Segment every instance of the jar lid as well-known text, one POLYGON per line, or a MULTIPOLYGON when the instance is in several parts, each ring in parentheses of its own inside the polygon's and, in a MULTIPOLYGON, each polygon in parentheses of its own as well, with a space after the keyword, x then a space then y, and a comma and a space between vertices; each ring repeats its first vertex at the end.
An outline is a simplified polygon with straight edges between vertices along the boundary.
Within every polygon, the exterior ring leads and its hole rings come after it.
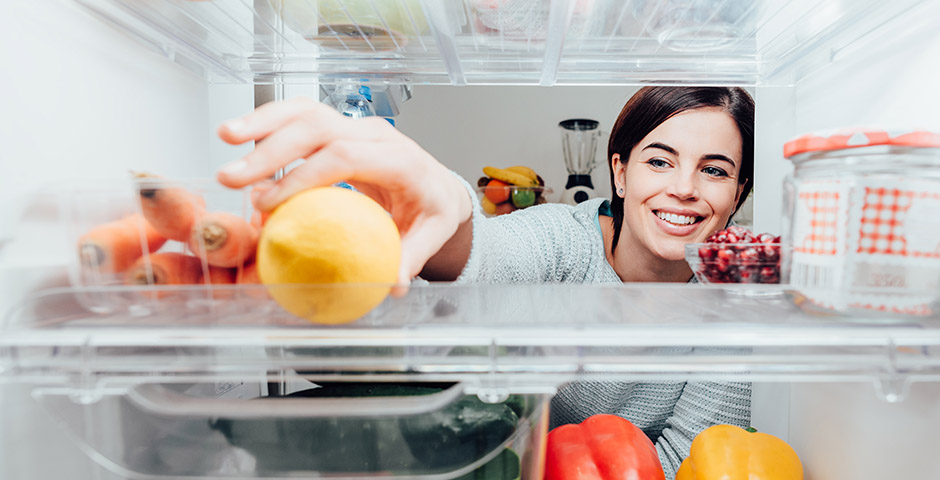
POLYGON ((857 127, 842 129, 833 132, 806 134, 789 141, 784 146, 784 157, 789 158, 793 156, 809 152, 838 150, 881 145, 886 145, 931 148, 940 148, 940 133, 923 130, 889 130, 857 127))

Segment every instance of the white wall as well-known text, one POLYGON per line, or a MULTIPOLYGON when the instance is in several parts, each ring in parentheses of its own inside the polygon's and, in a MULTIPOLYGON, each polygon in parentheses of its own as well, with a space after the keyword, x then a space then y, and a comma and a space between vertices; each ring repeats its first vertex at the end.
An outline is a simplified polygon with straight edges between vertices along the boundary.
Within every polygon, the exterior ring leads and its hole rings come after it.
MULTIPOLYGON (((599 121, 601 130, 609 132, 623 105, 638 88, 634 87, 478 87, 419 86, 414 88, 414 98, 401 105, 401 113, 395 120, 398 128, 416 141, 439 160, 475 185, 477 179, 483 175, 482 167, 488 165, 503 167, 525 165, 534 168, 555 192, 548 200, 555 202, 563 189, 568 175, 562 155, 559 121, 571 118, 587 118, 599 121)), ((598 143, 595 169, 592 178, 599 196, 610 197, 608 168, 606 164, 607 134, 598 143)))
POLYGON ((0 205, 0 241, 10 237, 28 192, 32 192, 39 185, 62 180, 75 181, 93 178, 126 178, 128 169, 150 170, 170 176, 206 176, 208 147, 206 122, 208 106, 205 82, 195 75, 144 49, 124 35, 78 8, 73 1, 53 0, 38 2, 26 0, 4 1, 4 13, 0 17, 0 62, 4 69, 0 85, 4 100, 0 115, 0 205))
MULTIPOLYGON (((78 8, 73 0, 5 0, 0 18, 0 90, 3 96, 0 119, 0 235, 0 310, 5 311, 14 293, 9 287, 24 283, 15 266, 50 262, 47 251, 36 245, 5 243, 18 227, 27 194, 44 183, 99 178, 126 178, 128 169, 148 170, 171 176, 205 176, 208 172, 206 158, 209 152, 207 87, 203 79, 144 49, 119 32, 78 8)), ((104 479, 86 456, 30 399, 26 388, 19 386, 2 386, 0 394, 0 479, 44 479, 49 478, 104 479)))

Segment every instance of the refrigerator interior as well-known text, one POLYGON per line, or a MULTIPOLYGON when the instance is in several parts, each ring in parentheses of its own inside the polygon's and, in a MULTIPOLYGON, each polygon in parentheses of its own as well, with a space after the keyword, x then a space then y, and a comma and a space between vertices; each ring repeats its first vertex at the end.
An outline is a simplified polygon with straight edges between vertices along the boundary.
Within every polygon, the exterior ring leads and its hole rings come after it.
MULTIPOLYGON (((691 37, 718 39, 711 49, 690 51, 687 37, 653 34, 655 8, 670 9, 665 1, 637 18, 632 8, 645 2, 538 1, 540 17, 497 29, 472 21, 487 22, 477 2, 403 1, 407 24, 384 37, 390 44, 336 44, 326 49, 304 39, 304 26, 284 20, 265 2, 237 1, 226 11, 219 2, 96 0, 12 1, 2 19, 2 56, 11 73, 3 80, 8 102, 1 131, 6 153, 0 177, 5 207, 0 216, 0 308, 18 313, 35 290, 68 285, 61 272, 68 259, 54 224, 55 209, 37 189, 54 183, 122 178, 128 169, 157 171, 171 177, 206 177, 251 147, 226 147, 212 134, 220 121, 252 109, 256 84, 273 88, 279 96, 320 95, 320 87, 354 76, 373 85, 412 83, 414 98, 401 104, 396 126, 472 183, 484 165, 521 163, 534 166, 558 192, 564 181, 557 122, 572 117, 596 118, 608 130, 624 100, 642 83, 743 85, 754 94, 757 106, 756 187, 753 203, 754 230, 778 232, 782 207, 781 180, 790 168, 781 155, 783 142, 800 133, 852 125, 911 126, 939 130, 940 38, 929 23, 940 16, 938 2, 817 1, 761 2, 740 17, 734 34, 693 31, 691 37)), ((619 348, 687 345, 762 346, 760 354, 720 357, 642 355, 623 350, 620 355, 568 358, 563 344, 554 354, 531 355, 531 349, 546 349, 556 337, 532 337, 529 323, 516 324, 530 339, 522 345, 508 328, 495 329, 478 318, 511 317, 512 310, 488 310, 473 299, 510 294, 486 289, 440 293, 466 307, 459 309, 470 343, 510 345, 530 353, 523 356, 467 355, 451 365, 479 390, 485 367, 513 373, 495 379, 529 395, 546 395, 545 387, 566 377, 565 363, 616 367, 620 378, 670 378, 661 368, 671 365, 676 375, 755 380, 753 424, 788 441, 798 451, 810 479, 909 477, 932 478, 940 474, 927 451, 940 418, 937 352, 940 335, 931 321, 886 328, 848 319, 813 326, 832 330, 810 335, 812 320, 789 307, 767 306, 759 299, 736 304, 753 315, 739 322, 720 323, 728 297, 717 289, 700 298, 681 289, 685 302, 669 314, 699 337, 653 323, 658 312, 649 299, 669 295, 668 288, 644 295, 628 287, 622 291, 598 293, 596 319, 643 307, 635 325, 610 328, 637 343, 619 348), (546 375, 520 375, 535 365, 549 369, 546 375), (703 305, 714 317, 693 313, 703 305)), ((92 451, 81 451, 79 440, 63 433, 114 414, 106 402, 82 410, 80 365, 95 365, 104 381, 118 372, 81 355, 80 341, 130 342, 142 349, 152 342, 172 342, 173 330, 154 328, 146 342, 131 334, 124 317, 94 317, 112 326, 102 338, 88 334, 65 312, 55 310, 44 321, 65 326, 59 341, 78 342, 72 364, 43 356, 41 347, 52 340, 45 331, 9 328, 19 313, 5 314, 0 346, 0 407, 5 427, 0 437, 0 478, 137 478, 141 472, 110 473, 90 460, 99 447, 129 433, 77 431, 92 451), (36 349, 34 370, 19 356, 26 341, 36 349)), ((422 315, 430 300, 413 298, 377 312, 369 326, 392 337, 428 323, 428 350, 371 359, 375 364, 443 365, 433 346, 446 328, 422 315)), ((216 351, 212 360, 182 356, 183 367, 221 366, 253 355, 218 348, 219 332, 190 332, 216 351)), ((212 314, 205 320, 239 344, 234 318, 212 314)), ((609 194, 601 144, 594 184, 609 194)), ((541 325, 560 336, 573 334, 561 319, 546 319, 541 325)), ((574 337, 584 346, 602 344, 603 328, 574 337)), ((444 369, 427 368, 423 378, 447 378, 444 369)), ((201 379, 223 379, 223 373, 210 369, 199 373, 201 379)), ((523 289, 519 297, 536 304, 539 294, 523 289)), ((366 329, 330 334, 370 337, 366 329)), ((282 347, 303 337, 290 330, 282 347)), ((117 383, 115 399, 127 395, 126 385, 117 383)), ((109 392, 106 381, 86 391, 109 392)), ((269 355, 254 360, 273 367, 269 355)), ((239 465, 238 457, 218 460, 239 465)), ((339 362, 336 371, 355 368, 339 362)), ((99 344, 86 353, 102 353, 99 344)))

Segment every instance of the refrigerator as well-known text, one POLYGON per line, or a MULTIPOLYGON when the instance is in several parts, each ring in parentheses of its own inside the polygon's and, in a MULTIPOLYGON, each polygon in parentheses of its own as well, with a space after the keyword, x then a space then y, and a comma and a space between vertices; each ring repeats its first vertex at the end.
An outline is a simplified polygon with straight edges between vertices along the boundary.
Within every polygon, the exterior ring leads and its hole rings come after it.
MULTIPOLYGON (((226 192, 212 183, 217 168, 249 152, 252 145, 228 146, 215 136, 217 125, 269 101, 302 95, 325 100, 342 85, 366 86, 377 112, 473 185, 486 165, 527 165, 539 172, 557 202, 566 178, 557 123, 568 118, 593 118, 608 132, 624 102, 642 85, 732 85, 746 87, 756 102, 755 192, 740 219, 758 232, 781 233, 785 178, 793 167, 783 156, 783 143, 800 134, 859 125, 940 131, 940 36, 936 32, 940 3, 935 0, 753 0, 46 0, 7 0, 0 24, 3 86, 0 238, 0 474, 2 479, 362 478, 376 476, 450 480, 499 463, 507 450, 520 478, 541 478, 549 398, 570 380, 724 380, 753 382, 751 424, 788 442, 800 457, 807 479, 940 478, 932 453, 940 418, 940 317, 880 318, 809 314, 774 287, 757 296, 706 285, 628 284, 615 287, 540 285, 416 286, 404 298, 391 298, 360 320, 345 326, 312 325, 253 297, 251 287, 236 289, 234 299, 218 299, 210 287, 187 290, 188 301, 168 307, 131 289, 93 284, 75 274, 74 238, 102 207, 126 194, 128 171, 150 171, 185 181, 225 208, 244 213, 246 192, 226 192), (470 451, 421 450, 408 437, 441 411, 464 401, 513 410, 517 422, 470 451), (338 399, 297 396, 314 384, 355 380, 428 387, 427 396, 338 399)), ((602 146, 592 176, 599 196, 610 196, 602 146)))

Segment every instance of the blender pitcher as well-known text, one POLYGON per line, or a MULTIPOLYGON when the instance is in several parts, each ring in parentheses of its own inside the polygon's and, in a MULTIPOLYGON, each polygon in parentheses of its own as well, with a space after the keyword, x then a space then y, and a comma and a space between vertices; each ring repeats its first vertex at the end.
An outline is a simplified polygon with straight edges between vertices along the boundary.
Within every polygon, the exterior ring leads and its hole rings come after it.
POLYGON ((569 174, 565 189, 561 197, 561 203, 576 204, 583 202, 593 197, 595 192, 591 177, 592 170, 595 166, 596 150, 598 139, 601 134, 598 121, 587 119, 569 119, 560 122, 559 127, 562 133, 562 145, 564 161, 569 174))

